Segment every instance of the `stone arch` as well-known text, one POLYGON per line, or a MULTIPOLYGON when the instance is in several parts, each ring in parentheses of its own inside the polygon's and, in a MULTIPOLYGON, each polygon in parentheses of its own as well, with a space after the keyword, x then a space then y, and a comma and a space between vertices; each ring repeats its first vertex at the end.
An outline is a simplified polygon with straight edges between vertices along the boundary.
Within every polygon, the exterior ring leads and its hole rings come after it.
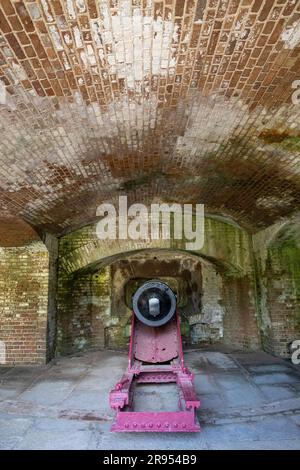
MULTIPOLYGON (((130 253, 138 250, 151 249, 179 250, 186 251, 184 240, 154 240, 150 241, 138 240, 98 240, 96 233, 96 224, 78 230, 61 238, 60 243, 60 270, 68 274, 73 273, 93 263, 106 258, 117 256, 122 253, 130 253)), ((219 220, 209 218, 205 218, 205 240, 203 249, 198 252, 192 252, 192 254, 200 255, 208 259, 222 264, 227 267, 229 271, 236 275, 243 275, 252 271, 251 237, 245 230, 219 220)))
POLYGON ((59 297, 59 335, 58 348, 59 352, 63 352, 97 346, 113 348, 126 347, 131 320, 132 311, 128 299, 140 284, 148 279, 156 278, 168 283, 176 291, 178 298, 178 306, 181 317, 182 329, 186 343, 191 336, 195 342, 206 329, 207 338, 210 331, 214 338, 219 339, 218 331, 223 332, 222 325, 222 308, 218 301, 221 296, 221 276, 229 271, 228 267, 199 255, 174 249, 157 249, 151 248, 121 253, 92 263, 60 280, 59 297), (207 283, 213 278, 216 283, 215 289, 220 295, 208 302, 207 283), (70 322, 70 315, 73 311, 76 318, 70 322), (200 308, 201 299, 206 307, 200 308), (200 318, 202 312, 202 326, 200 329, 200 318))
POLYGON ((170 246, 170 248, 153 247, 149 248, 142 248, 133 250, 121 251, 116 252, 116 254, 93 261, 75 271, 68 274, 77 276, 76 275, 81 272, 97 270, 120 260, 125 257, 130 257, 137 254, 147 254, 152 252, 158 256, 162 256, 167 253, 184 254, 193 259, 199 260, 214 265, 217 270, 229 276, 235 274, 233 275, 239 276, 243 274, 243 270, 240 266, 236 266, 222 260, 218 260, 212 257, 207 256, 199 252, 192 252, 175 248, 170 246))
MULTIPOLYGON (((148 253, 155 252, 163 255, 168 252, 185 255, 214 267, 215 272, 222 273, 224 281, 222 285, 223 291, 221 295, 226 299, 226 321, 229 329, 238 330, 238 334, 231 333, 227 335, 228 343, 237 347, 246 347, 254 350, 258 345, 256 318, 254 309, 255 301, 250 297, 255 295, 253 285, 251 242, 251 237, 243 230, 219 220, 207 219, 205 223, 205 243, 203 249, 199 252, 188 252, 179 244, 173 240, 168 240, 149 242, 142 241, 138 242, 113 240, 107 241, 97 240, 95 232, 95 225, 87 226, 65 236, 60 239, 59 292, 59 311, 58 315, 60 325, 57 344, 62 345, 75 337, 74 328, 81 335, 87 324, 92 325, 91 314, 86 318, 86 310, 80 308, 83 312, 81 318, 70 323, 70 316, 76 309, 74 305, 74 296, 83 297, 88 290, 78 279, 82 276, 86 276, 86 286, 92 281, 89 274, 117 262, 122 258, 148 253), (231 289, 237 291, 242 286, 242 292, 246 297, 244 301, 237 294, 236 304, 233 309, 231 297, 231 289), (246 306, 245 311, 240 310, 246 306)), ((106 293, 109 288, 105 274, 101 274, 99 281, 106 293)), ((104 310, 109 308, 107 304, 98 299, 104 310)), ((88 300, 81 299, 81 306, 88 300)), ((67 348, 60 352, 70 352, 67 348)), ((84 342, 78 346, 85 347, 84 342)))

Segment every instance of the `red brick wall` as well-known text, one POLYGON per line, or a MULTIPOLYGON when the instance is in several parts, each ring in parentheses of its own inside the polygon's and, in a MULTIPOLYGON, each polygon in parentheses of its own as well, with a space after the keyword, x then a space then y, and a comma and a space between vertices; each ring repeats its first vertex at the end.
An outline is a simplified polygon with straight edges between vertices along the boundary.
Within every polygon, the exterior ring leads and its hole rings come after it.
POLYGON ((36 364, 46 363, 46 342, 48 295, 48 270, 49 258, 47 250, 42 242, 35 242, 25 247, 13 248, 0 248, 0 341, 4 342, 6 351, 6 365, 31 363, 36 364))
POLYGON ((254 350, 260 348, 260 335, 257 321, 255 299, 254 278, 247 276, 240 278, 223 278, 223 284, 224 306, 225 310, 224 321, 224 344, 237 349, 246 350, 254 350))

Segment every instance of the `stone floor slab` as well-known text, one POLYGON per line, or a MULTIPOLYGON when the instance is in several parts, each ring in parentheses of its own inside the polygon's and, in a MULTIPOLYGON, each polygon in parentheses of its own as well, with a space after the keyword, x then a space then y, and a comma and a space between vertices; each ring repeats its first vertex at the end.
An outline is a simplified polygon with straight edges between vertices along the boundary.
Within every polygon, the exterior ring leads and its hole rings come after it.
POLYGON ((300 380, 300 376, 299 378, 298 375, 291 373, 271 373, 267 374, 260 374, 253 376, 253 379, 254 383, 259 384, 294 384, 298 382, 299 384, 300 380))

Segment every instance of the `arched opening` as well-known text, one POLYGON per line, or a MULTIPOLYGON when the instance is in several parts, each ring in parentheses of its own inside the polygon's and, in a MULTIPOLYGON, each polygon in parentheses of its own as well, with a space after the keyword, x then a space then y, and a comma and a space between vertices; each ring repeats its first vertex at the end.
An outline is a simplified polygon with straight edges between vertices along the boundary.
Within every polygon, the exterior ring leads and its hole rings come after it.
POLYGON ((237 277, 233 275, 232 267, 217 259, 174 249, 144 249, 116 255, 93 262, 70 274, 60 276, 58 294, 58 321, 57 354, 73 353, 95 348, 126 349, 130 340, 131 299, 137 288, 147 279, 157 279, 167 282, 176 293, 181 321, 181 330, 184 346, 197 347, 221 343, 238 348, 255 348, 259 344, 256 320, 249 296, 250 283, 249 278, 242 273, 237 277), (240 286, 245 286, 243 292, 248 294, 242 299, 231 295, 235 285, 239 291, 240 286))

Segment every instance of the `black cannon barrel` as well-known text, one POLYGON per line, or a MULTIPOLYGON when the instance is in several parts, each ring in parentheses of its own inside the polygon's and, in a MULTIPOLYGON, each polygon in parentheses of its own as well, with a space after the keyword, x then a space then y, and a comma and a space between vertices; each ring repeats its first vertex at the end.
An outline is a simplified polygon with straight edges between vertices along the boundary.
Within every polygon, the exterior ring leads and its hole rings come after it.
POLYGON ((162 326, 171 320, 176 310, 176 298, 175 294, 167 284, 158 280, 152 280, 146 282, 138 288, 133 297, 132 303, 134 312, 137 318, 143 323, 149 326, 156 327, 162 326))

